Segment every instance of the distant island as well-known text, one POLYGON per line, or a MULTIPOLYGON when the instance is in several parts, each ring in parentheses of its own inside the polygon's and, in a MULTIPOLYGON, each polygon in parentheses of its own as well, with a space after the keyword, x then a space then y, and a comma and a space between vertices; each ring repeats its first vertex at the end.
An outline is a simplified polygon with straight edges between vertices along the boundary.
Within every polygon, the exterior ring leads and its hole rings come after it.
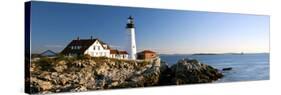
POLYGON ((244 55, 244 53, 242 52, 240 53, 201 53, 191 54, 194 55, 244 55))
POLYGON ((263 53, 246 53, 242 52, 240 53, 201 53, 191 54, 194 55, 238 55, 251 54, 270 54, 265 52, 263 53))
POLYGON ((222 55, 219 53, 197 53, 195 54, 191 54, 194 55, 222 55))
POLYGON ((242 52, 240 53, 200 53, 186 54, 158 54, 161 55, 238 55, 251 54, 270 54, 266 52, 254 53, 246 53, 242 52))

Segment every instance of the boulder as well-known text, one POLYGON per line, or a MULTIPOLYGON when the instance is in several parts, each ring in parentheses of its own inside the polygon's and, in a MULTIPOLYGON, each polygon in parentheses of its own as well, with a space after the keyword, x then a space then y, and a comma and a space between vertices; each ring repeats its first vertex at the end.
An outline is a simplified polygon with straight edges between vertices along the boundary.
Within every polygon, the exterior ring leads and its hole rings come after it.
POLYGON ((160 58, 156 58, 150 63, 152 64, 149 64, 145 66, 144 65, 145 69, 140 70, 135 73, 130 77, 125 80, 125 82, 124 82, 118 86, 120 88, 127 87, 125 88, 130 87, 138 87, 153 86, 158 85, 159 81, 160 73, 160 66, 161 68, 160 64, 161 64, 160 58))
POLYGON ((179 61, 171 67, 171 71, 174 75, 172 78, 172 84, 185 84, 200 83, 204 83, 211 82, 220 78, 223 76, 222 73, 218 72, 220 71, 208 65, 200 63, 200 62, 194 59, 190 60, 188 59, 184 59, 179 61))
POLYGON ((38 82, 38 86, 43 90, 41 91, 44 91, 52 89, 53 85, 51 82, 47 81, 43 81, 39 80, 38 82))
POLYGON ((228 68, 223 68, 222 71, 227 71, 232 70, 232 67, 226 67, 228 68))

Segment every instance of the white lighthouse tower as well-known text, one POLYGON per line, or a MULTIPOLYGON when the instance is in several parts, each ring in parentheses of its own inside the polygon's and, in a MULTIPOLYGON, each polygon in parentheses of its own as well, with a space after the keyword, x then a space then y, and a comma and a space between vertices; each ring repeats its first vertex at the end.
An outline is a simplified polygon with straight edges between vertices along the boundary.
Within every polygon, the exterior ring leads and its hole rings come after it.
POLYGON ((130 16, 128 19, 128 21, 126 27, 127 30, 129 34, 129 41, 130 49, 128 50, 129 54, 129 58, 133 60, 135 60, 137 55, 136 56, 137 51, 136 47, 135 32, 134 22, 132 17, 130 16))

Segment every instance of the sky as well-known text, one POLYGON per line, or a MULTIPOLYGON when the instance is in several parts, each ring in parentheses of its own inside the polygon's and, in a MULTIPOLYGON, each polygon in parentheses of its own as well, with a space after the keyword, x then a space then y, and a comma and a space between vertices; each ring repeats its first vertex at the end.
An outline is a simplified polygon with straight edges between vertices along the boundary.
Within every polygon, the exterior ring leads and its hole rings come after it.
POLYGON ((137 52, 147 49, 155 51, 160 54, 180 54, 203 53, 240 53, 238 52, 252 53, 269 52, 269 21, 270 17, 265 15, 256 15, 227 13, 207 12, 180 10, 154 9, 148 8, 121 7, 111 6, 92 5, 82 4, 58 3, 42 2, 33 1, 31 6, 31 53, 40 53, 46 50, 51 50, 57 52, 61 52, 66 46, 70 42, 78 37, 81 39, 88 39, 92 36, 101 40, 114 48, 122 50, 127 50, 129 41, 128 34, 125 27, 129 16, 134 16, 136 39, 137 52))

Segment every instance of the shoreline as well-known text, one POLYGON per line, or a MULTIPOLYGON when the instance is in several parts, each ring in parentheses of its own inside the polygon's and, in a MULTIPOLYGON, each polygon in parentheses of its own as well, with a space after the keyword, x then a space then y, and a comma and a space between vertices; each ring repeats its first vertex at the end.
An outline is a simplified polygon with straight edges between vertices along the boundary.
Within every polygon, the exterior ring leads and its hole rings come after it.
POLYGON ((176 64, 170 67, 168 67, 167 63, 162 61, 159 57, 152 60, 146 62, 128 61, 106 58, 75 59, 61 58, 54 58, 52 59, 40 59, 36 61, 32 61, 31 68, 31 72, 30 87, 33 93, 39 93, 43 94, 47 93, 68 92, 68 91, 75 92, 94 90, 108 89, 125 88, 145 87, 152 86, 178 85, 185 84, 206 83, 210 83, 223 77, 222 73, 218 72, 220 71, 208 65, 200 63, 198 60, 194 60, 186 59, 181 60, 176 64))

